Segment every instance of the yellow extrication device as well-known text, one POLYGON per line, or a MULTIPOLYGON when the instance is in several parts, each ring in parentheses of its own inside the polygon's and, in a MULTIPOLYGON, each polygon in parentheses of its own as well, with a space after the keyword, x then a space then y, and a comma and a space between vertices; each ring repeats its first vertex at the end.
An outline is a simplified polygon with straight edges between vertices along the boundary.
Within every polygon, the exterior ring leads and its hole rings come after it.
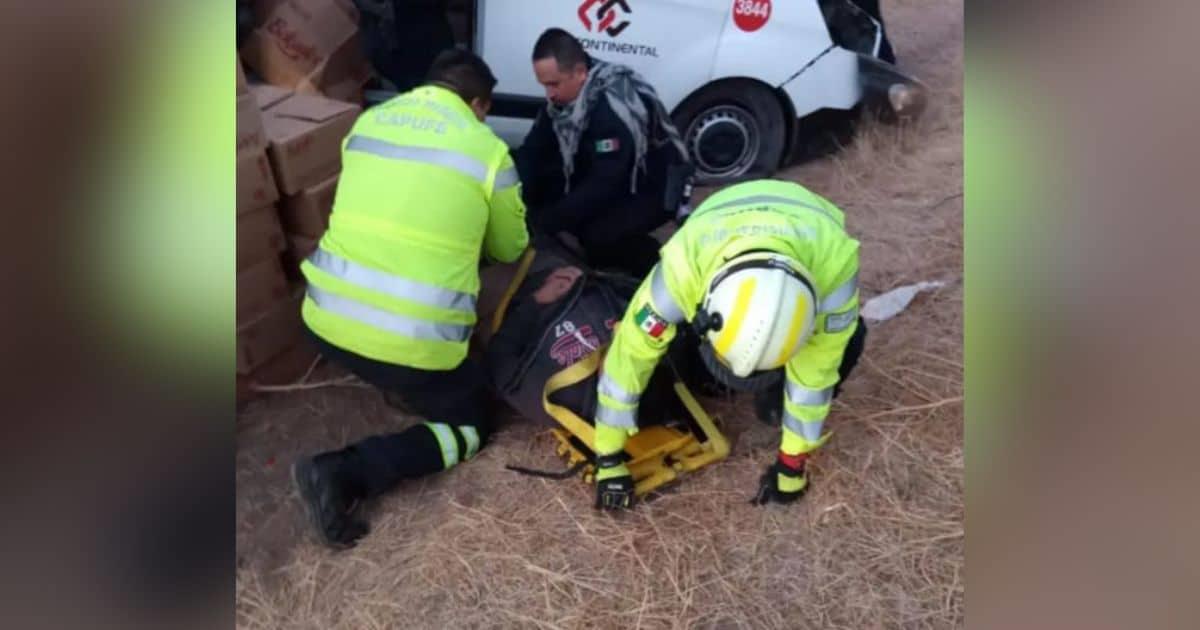
MULTIPOLYGON (((694 471, 725 458, 731 449, 728 442, 709 415, 678 376, 667 358, 663 360, 671 370, 673 392, 687 412, 682 420, 664 425, 643 426, 626 441, 626 465, 634 478, 636 495, 640 497, 679 478, 680 474, 694 471)), ((559 426, 549 429, 558 441, 557 452, 568 464, 568 471, 560 475, 547 474, 514 467, 510 469, 551 477, 565 477, 580 474, 585 482, 593 484, 595 475, 594 427, 592 422, 579 416, 576 412, 550 400, 556 392, 588 380, 595 376, 602 365, 608 344, 604 344, 582 358, 550 376, 544 384, 541 400, 544 410, 559 426)), ((525 254, 492 322, 493 333, 500 328, 508 305, 526 276, 535 253, 531 247, 525 254)))

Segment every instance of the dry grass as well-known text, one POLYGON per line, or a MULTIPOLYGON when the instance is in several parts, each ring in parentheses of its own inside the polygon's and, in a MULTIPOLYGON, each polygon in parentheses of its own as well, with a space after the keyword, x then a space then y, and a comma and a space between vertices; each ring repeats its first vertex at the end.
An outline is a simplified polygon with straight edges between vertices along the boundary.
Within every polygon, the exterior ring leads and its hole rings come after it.
MULTIPOLYGON (((675 486, 618 518, 592 511, 590 489, 575 480, 555 482, 518 476, 503 469, 509 461, 550 468, 558 465, 549 436, 532 425, 511 422, 475 461, 440 476, 404 485, 372 510, 372 533, 354 550, 334 554, 313 543, 287 484, 286 465, 296 454, 335 447, 366 435, 407 425, 370 390, 343 387, 286 393, 252 404, 243 416, 238 455, 238 626, 254 628, 947 628, 963 624, 963 461, 962 438, 961 3, 942 0, 884 2, 902 58, 935 89, 927 117, 907 128, 867 126, 839 156, 784 172, 844 207, 852 230, 863 241, 861 281, 868 295, 922 279, 950 280, 948 287, 917 298, 904 314, 871 330, 864 360, 838 400, 829 422, 835 436, 812 463, 813 490, 797 506, 758 508, 747 504, 763 465, 772 458, 779 432, 752 419, 746 400, 711 401, 735 447, 732 456, 675 486)), ((342 374, 323 364, 311 377, 316 382, 342 374)))

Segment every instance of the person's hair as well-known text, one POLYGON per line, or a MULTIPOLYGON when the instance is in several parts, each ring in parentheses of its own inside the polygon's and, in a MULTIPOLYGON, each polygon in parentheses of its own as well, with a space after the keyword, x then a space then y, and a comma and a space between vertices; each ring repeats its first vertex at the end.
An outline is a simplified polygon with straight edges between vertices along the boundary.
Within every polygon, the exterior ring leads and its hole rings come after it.
POLYGON ((472 52, 456 48, 452 48, 442 52, 433 61, 427 75, 427 81, 441 84, 453 90, 465 101, 469 103, 477 98, 490 103, 497 80, 484 60, 472 52))
POLYGON ((588 56, 580 42, 571 34, 560 28, 549 28, 540 35, 534 46, 532 57, 533 61, 549 58, 554 58, 560 72, 571 72, 577 64, 588 65, 588 56))

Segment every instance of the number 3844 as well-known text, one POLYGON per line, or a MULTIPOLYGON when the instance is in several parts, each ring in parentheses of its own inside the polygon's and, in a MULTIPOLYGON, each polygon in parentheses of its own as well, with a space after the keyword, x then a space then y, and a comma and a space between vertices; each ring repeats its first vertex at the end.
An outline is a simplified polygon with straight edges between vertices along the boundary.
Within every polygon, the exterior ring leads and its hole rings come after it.
POLYGON ((754 16, 765 18, 769 15, 771 6, 769 1, 742 0, 738 0, 735 4, 735 13, 739 15, 754 16))

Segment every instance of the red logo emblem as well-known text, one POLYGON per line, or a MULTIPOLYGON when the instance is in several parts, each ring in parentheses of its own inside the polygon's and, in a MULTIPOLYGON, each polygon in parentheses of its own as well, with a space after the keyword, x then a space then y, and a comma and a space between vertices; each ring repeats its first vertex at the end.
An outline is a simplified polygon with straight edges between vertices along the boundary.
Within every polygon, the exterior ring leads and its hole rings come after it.
POLYGON ((632 12, 626 0, 584 0, 578 9, 577 14, 583 24, 588 31, 605 32, 611 37, 615 37, 630 25, 629 20, 623 20, 614 25, 619 15, 613 6, 619 6, 625 15, 632 12), (596 5, 600 5, 593 13, 592 8, 596 5), (593 18, 597 22, 593 30, 593 18))
POLYGON ((733 16, 735 24, 739 29, 748 32, 756 31, 766 24, 770 16, 772 7, 770 0, 734 0, 733 7, 733 16))

